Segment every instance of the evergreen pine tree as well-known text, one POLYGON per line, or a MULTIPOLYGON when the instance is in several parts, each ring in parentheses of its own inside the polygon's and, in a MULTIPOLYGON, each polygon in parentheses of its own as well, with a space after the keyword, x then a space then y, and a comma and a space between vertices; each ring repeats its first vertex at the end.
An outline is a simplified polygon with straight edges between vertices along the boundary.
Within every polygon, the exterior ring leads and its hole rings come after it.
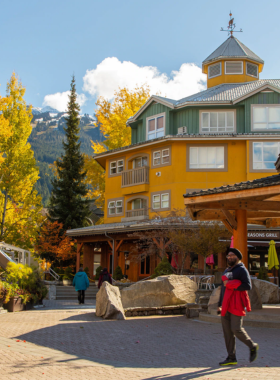
POLYGON ((57 221, 63 224, 65 229, 76 228, 82 227, 88 224, 86 219, 90 214, 89 203, 86 198, 87 190, 84 180, 86 176, 84 169, 84 158, 80 151, 79 134, 79 115, 80 107, 78 106, 74 75, 71 82, 71 92, 69 96, 68 109, 68 116, 66 119, 66 127, 64 128, 66 136, 65 140, 63 144, 64 153, 60 159, 56 161, 57 176, 52 182, 53 188, 50 200, 49 215, 50 221, 57 221))

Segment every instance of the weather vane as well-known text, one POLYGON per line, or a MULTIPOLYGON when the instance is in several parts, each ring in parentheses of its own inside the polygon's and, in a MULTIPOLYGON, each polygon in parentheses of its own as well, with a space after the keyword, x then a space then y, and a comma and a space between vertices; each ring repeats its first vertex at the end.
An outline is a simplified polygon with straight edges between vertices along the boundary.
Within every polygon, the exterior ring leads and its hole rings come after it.
POLYGON ((243 32, 243 30, 242 29, 238 30, 234 30, 236 26, 234 22, 234 18, 232 18, 232 14, 230 11, 229 17, 230 15, 229 25, 228 23, 227 29, 221 28, 221 32, 222 31, 228 32, 228 35, 233 35, 233 32, 243 32))

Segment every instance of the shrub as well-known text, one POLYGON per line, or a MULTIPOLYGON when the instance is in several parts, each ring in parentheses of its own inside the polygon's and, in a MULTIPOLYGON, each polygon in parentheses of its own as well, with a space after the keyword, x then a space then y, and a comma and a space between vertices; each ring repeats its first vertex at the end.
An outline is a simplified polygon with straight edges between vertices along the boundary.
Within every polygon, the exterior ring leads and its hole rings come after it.
POLYGON ((257 278, 261 280, 268 281, 269 283, 268 270, 265 268, 267 267, 262 266, 261 268, 260 266, 259 272, 257 278))
POLYGON ((72 272, 73 272, 71 267, 67 267, 64 272, 63 279, 66 280, 71 280, 73 279, 72 272))
POLYGON ((97 267, 95 276, 95 280, 98 281, 103 268, 101 267, 103 266, 98 266, 100 267, 97 267))
POLYGON ((114 271, 113 275, 113 279, 119 281, 117 280, 121 280, 123 277, 122 268, 121 270, 120 266, 117 266, 114 271))
POLYGON ((165 257, 157 266, 155 269, 154 274, 150 277, 153 278, 157 277, 159 276, 173 274, 174 272, 172 267, 167 258, 165 257))

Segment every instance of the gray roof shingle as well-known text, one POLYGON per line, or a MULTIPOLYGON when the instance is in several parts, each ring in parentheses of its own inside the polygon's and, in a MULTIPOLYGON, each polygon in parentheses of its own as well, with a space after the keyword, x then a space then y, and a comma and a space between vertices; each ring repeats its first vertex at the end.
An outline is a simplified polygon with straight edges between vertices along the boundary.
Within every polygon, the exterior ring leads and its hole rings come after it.
POLYGON ((203 61, 203 65, 219 58, 223 58, 227 57, 232 58, 243 58, 245 57, 261 63, 263 64, 265 62, 247 47, 236 38, 233 36, 231 36, 223 43, 211 54, 203 61))

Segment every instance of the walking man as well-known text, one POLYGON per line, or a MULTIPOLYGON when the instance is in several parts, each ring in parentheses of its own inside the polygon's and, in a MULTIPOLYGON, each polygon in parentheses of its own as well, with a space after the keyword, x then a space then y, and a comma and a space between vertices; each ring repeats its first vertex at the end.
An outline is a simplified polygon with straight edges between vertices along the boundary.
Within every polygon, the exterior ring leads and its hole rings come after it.
POLYGON ((249 359, 251 363, 257 358, 258 344, 254 343, 242 326, 243 324, 243 318, 246 314, 244 308, 247 307, 247 311, 251 311, 250 303, 247 291, 252 289, 251 279, 248 271, 242 262, 242 254, 238 249, 230 248, 227 257, 229 267, 224 271, 222 279, 223 281, 221 289, 220 299, 218 305, 218 313, 221 313, 221 317, 222 325, 228 356, 224 361, 219 363, 220 366, 237 365, 235 337, 236 337, 249 347, 250 353, 249 359))
POLYGON ((84 304, 85 295, 85 291, 89 286, 89 280, 87 275, 84 271, 82 267, 81 267, 74 277, 73 282, 73 286, 75 286, 75 290, 78 291, 78 298, 79 304, 84 304))

